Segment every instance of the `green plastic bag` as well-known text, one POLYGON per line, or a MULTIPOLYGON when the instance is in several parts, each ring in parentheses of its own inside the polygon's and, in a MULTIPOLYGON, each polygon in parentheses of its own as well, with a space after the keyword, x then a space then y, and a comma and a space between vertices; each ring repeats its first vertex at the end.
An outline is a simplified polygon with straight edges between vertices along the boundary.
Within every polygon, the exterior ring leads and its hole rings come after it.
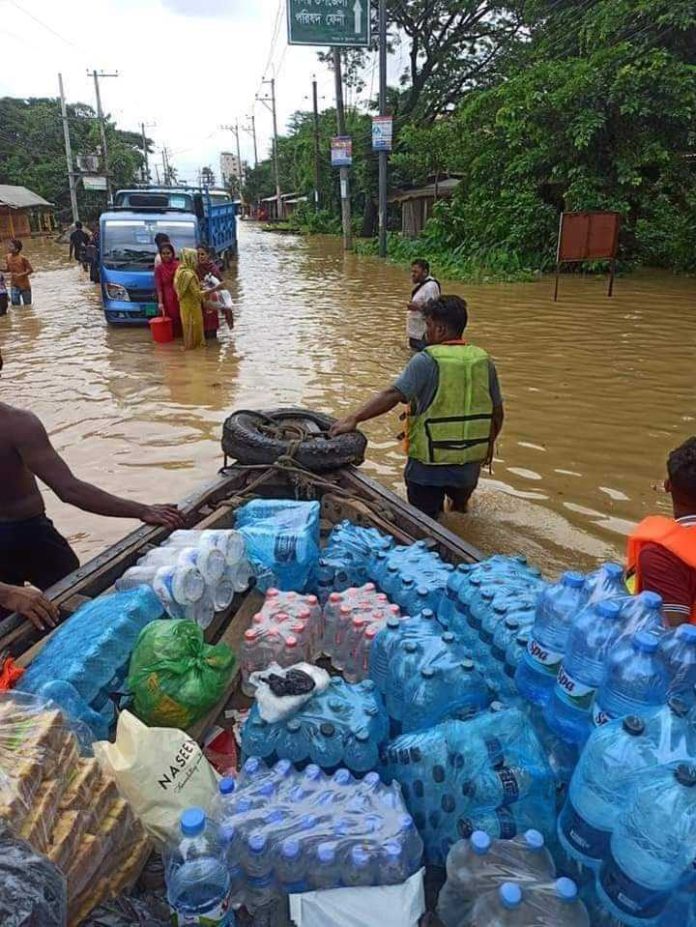
POLYGON ((173 727, 185 730, 202 717, 221 699, 232 676, 235 656, 226 644, 212 646, 205 643, 202 629, 195 622, 183 620, 155 620, 143 629, 138 638, 130 662, 128 686, 134 697, 134 713, 149 726, 173 727))

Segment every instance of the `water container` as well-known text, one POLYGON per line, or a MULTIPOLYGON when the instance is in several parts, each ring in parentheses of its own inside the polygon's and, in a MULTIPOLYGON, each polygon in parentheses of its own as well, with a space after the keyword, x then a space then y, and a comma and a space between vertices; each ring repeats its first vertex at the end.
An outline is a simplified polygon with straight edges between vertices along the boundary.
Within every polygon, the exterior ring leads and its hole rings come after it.
POLYGON ((180 839, 178 845, 170 850, 166 858, 167 897, 172 913, 180 924, 200 924, 230 927, 234 924, 234 917, 229 905, 230 878, 222 844, 211 823, 206 821, 205 811, 193 807, 182 814, 180 822, 180 839))
POLYGON ((525 918, 523 907, 523 900, 522 889, 517 883, 505 882, 495 891, 489 892, 479 898, 473 908, 470 921, 471 927, 531 927, 531 922, 525 918))
POLYGON ((624 813, 619 817, 611 837, 610 856, 601 867, 598 884, 598 892, 609 911, 623 923, 629 925, 645 925, 660 916, 686 869, 692 864, 696 845, 696 766, 681 764, 674 768, 668 766, 650 770, 641 780, 636 781, 628 797, 624 813))
POLYGON ((282 841, 275 857, 275 875, 283 894, 298 894, 308 890, 308 870, 306 852, 298 838, 290 837, 282 841))
POLYGON ((385 692, 389 671, 389 664, 392 652, 399 642, 401 621, 395 617, 387 618, 385 626, 379 631, 372 645, 369 655, 369 671, 370 677, 375 683, 380 692, 385 692))
POLYGON ((585 591, 588 596, 588 604, 594 604, 607 599, 626 596, 626 586, 624 580, 624 568, 619 564, 610 562, 605 564, 596 571, 587 576, 585 580, 585 591))
POLYGON ((515 679, 519 693, 529 701, 543 706, 550 698, 565 651, 569 634, 573 620, 585 603, 584 579, 580 573, 566 572, 559 583, 549 587, 540 596, 535 620, 527 650, 517 669, 515 679))
POLYGON ((567 798, 558 820, 558 835, 563 848, 575 859, 592 868, 596 868, 607 853, 612 830, 621 813, 628 783, 639 772, 656 764, 656 747, 654 742, 646 736, 646 724, 640 717, 629 717, 595 729, 586 744, 571 780, 567 798))
POLYGON ((662 633, 665 627, 662 615, 663 602, 661 596, 651 591, 640 592, 637 596, 628 596, 622 600, 623 617, 627 635, 632 636, 640 630, 651 630, 658 635, 662 633))
POLYGON ((584 743, 591 731, 591 710, 595 692, 602 682, 608 658, 622 631, 622 610, 617 600, 605 599, 589 605, 577 615, 568 639, 567 651, 559 671, 552 697, 545 707, 544 712, 546 722, 552 730, 565 740, 580 744, 584 743))
POLYGON ((597 692, 593 708, 593 722, 597 727, 610 720, 631 715, 640 716, 653 710, 666 702, 668 690, 668 674, 658 649, 660 641, 646 629, 637 633, 633 639, 631 654, 626 656, 620 647, 610 655, 603 680, 597 692))
POLYGON ((469 576, 472 570, 472 565, 468 564, 460 564, 453 573, 449 576, 441 602, 438 611, 438 619, 443 626, 449 627, 456 609, 458 596, 460 590, 464 585, 468 583, 469 576))
POLYGON ((370 854, 364 847, 357 845, 349 849, 343 864, 342 876, 345 886, 366 887, 374 885, 376 876, 370 854))
POLYGON ((660 644, 661 653, 669 675, 669 695, 684 695, 690 698, 696 684, 696 625, 684 624, 662 637, 660 644))
POLYGON ((315 846, 309 867, 309 877, 312 888, 316 890, 321 890, 333 888, 340 884, 340 868, 337 851, 338 845, 335 841, 325 841, 315 846))

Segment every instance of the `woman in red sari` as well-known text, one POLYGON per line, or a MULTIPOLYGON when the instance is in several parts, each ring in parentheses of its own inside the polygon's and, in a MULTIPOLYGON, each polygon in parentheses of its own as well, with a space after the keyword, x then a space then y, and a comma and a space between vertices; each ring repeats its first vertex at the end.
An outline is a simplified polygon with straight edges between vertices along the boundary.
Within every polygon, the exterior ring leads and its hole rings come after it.
POLYGON ((161 261, 155 267, 155 279, 160 313, 172 320, 174 337, 182 337, 182 327, 179 303, 174 286, 174 277, 179 266, 179 262, 175 257, 174 246, 168 241, 161 244, 159 250, 161 261))

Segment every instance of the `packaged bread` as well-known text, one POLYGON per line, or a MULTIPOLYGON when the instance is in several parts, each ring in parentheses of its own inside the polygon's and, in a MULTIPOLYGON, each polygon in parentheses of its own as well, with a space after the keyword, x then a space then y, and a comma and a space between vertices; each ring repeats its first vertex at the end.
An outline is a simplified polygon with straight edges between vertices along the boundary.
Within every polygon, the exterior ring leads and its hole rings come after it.
POLYGON ((94 833, 101 840, 114 850, 122 846, 125 841, 130 840, 134 827, 134 817, 127 802, 122 799, 118 798, 111 803, 104 815, 100 818, 98 826, 94 833))
POLYGON ((75 810, 62 812, 57 817, 54 827, 50 846, 47 853, 48 857, 64 872, 68 869, 71 859, 75 854, 86 832, 87 819, 82 811, 75 810))
POLYGON ((60 806, 61 811, 93 807, 94 795, 103 780, 99 765, 95 759, 80 759, 69 778, 60 806))
POLYGON ((34 796, 28 817, 26 818, 20 831, 20 835, 30 843, 32 847, 44 854, 48 848, 57 814, 59 802, 63 791, 63 785, 60 780, 45 779, 34 796))
POLYGON ((113 780, 104 775, 100 770, 99 776, 95 783, 94 790, 91 795, 89 804, 94 816, 97 821, 101 820, 106 814, 111 806, 119 797, 115 784, 113 780))
POLYGON ((87 884, 99 870, 105 857, 107 848, 102 844, 98 838, 90 834, 84 834, 71 860, 70 860, 66 874, 68 886, 68 898, 72 899, 78 896, 84 889, 87 884))

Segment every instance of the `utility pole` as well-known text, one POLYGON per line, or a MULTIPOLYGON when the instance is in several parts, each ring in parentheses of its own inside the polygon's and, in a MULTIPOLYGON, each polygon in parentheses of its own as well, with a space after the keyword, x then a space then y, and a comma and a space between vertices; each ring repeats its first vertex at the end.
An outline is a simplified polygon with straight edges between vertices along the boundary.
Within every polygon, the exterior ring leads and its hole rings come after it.
POLYGON ((320 130, 318 100, 318 93, 316 76, 313 76, 312 86, 313 90, 314 133, 315 165, 315 209, 318 211, 320 207, 320 192, 321 170, 320 139, 320 130))
MULTIPOLYGON (((345 167, 340 167, 340 184, 344 251, 352 250, 351 206, 350 193, 349 168, 345 167)), ((343 136, 347 135, 343 97, 343 87, 340 48, 333 47, 333 61, 335 81, 338 136, 343 136)))
POLYGON ((144 160, 144 183, 150 183, 149 155, 147 139, 145 131, 146 127, 144 123, 141 123, 142 141, 144 160))
POLYGON ((242 164, 239 134, 239 123, 237 119, 234 129, 236 140, 236 145, 237 161, 239 172, 239 179, 238 177, 239 185, 240 199, 243 203, 242 190, 244 177, 243 176, 243 168, 242 164))
POLYGON ((65 150, 68 172, 68 179, 73 223, 79 222, 79 217, 76 188, 75 174, 66 104, 63 83, 62 74, 58 74, 62 119, 64 136, 65 150))
POLYGON ((257 140, 255 120, 255 116, 253 112, 247 117, 250 121, 250 127, 242 126, 243 130, 252 137, 254 149, 254 167, 258 167, 258 159, 257 140))
POLYGON ((95 70, 86 72, 93 76, 95 87, 97 114, 100 126, 102 145, 104 171, 106 178, 108 200, 112 200, 112 186, 110 173, 108 149, 106 134, 105 121, 102 108, 99 83, 99 78, 114 78, 119 76, 118 72, 110 73, 95 70))
MULTIPOLYGON (((379 257, 387 257, 387 222, 388 200, 388 150, 379 150, 379 201, 378 205, 379 221, 379 257)), ((380 116, 387 116, 387 21, 386 0, 379 0, 379 110, 380 116)))
POLYGON ((277 215, 278 219, 283 219, 283 206, 281 196, 280 172, 279 163, 277 119, 275 88, 275 79, 261 81, 265 85, 270 85, 271 89, 271 94, 270 98, 257 96, 257 100, 265 105, 268 110, 272 113, 273 125, 273 145, 274 167, 277 209, 277 215))
POLYGON ((162 163, 163 169, 164 185, 168 187, 171 186, 171 181, 166 146, 163 146, 162 151, 162 163))

